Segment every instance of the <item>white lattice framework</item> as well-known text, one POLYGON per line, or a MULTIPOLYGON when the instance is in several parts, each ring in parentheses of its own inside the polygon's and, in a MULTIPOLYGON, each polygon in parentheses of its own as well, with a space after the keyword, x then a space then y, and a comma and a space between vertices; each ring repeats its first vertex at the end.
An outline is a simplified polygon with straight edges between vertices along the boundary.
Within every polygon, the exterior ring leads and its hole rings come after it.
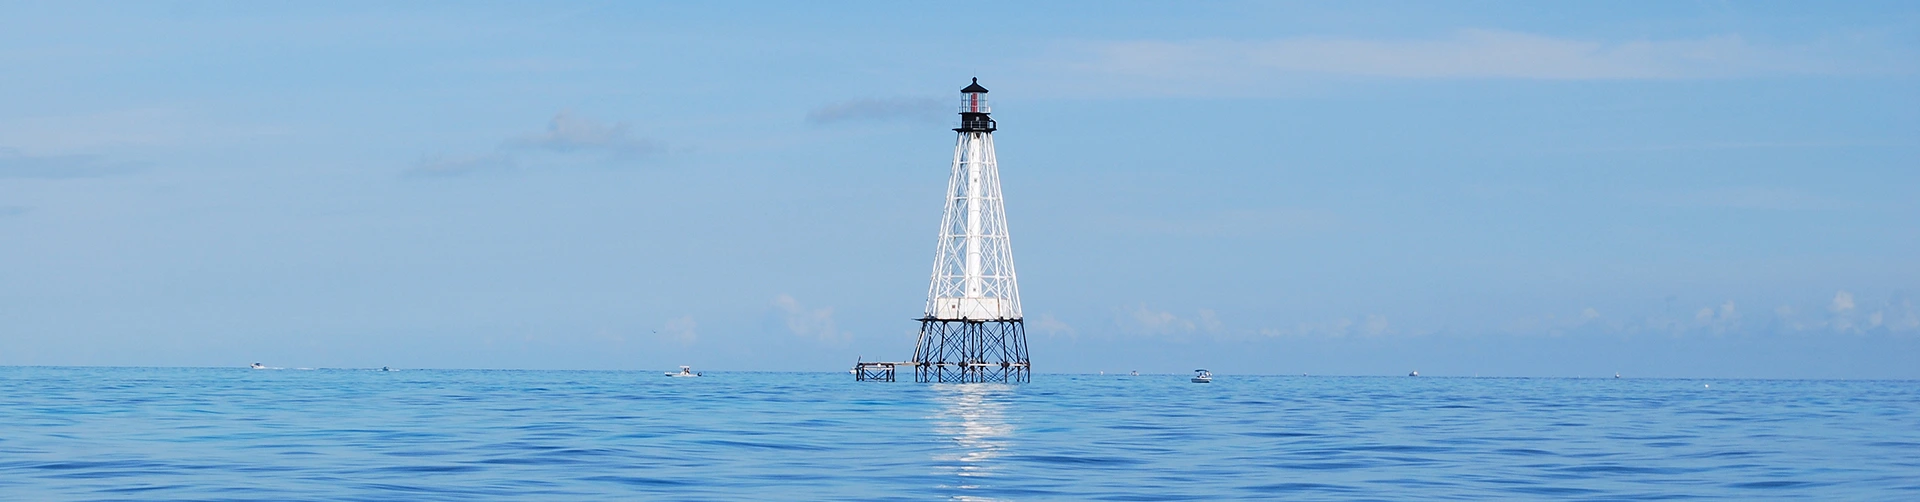
MULTIPOLYGON (((956 144, 926 308, 927 318, 946 320, 1016 320, 1022 318, 1019 294, 995 155, 993 137, 990 131, 959 131, 956 144)), ((963 105, 984 114, 987 110, 983 98, 963 105)))
POLYGON ((992 134, 997 128, 986 102, 987 90, 976 81, 960 91, 963 95, 955 147, 925 311, 912 359, 905 362, 856 363, 854 373, 859 380, 893 381, 900 366, 912 367, 916 381, 947 383, 1027 383, 1031 374, 1019 295, 992 134))

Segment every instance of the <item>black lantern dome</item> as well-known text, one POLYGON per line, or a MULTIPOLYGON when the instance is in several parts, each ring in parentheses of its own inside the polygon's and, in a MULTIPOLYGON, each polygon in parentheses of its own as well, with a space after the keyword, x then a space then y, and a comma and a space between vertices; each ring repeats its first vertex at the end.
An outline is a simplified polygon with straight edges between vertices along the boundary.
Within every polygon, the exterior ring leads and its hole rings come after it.
POLYGON ((970 85, 961 90, 962 93, 987 93, 989 91, 978 83, 977 77, 974 77, 970 85))

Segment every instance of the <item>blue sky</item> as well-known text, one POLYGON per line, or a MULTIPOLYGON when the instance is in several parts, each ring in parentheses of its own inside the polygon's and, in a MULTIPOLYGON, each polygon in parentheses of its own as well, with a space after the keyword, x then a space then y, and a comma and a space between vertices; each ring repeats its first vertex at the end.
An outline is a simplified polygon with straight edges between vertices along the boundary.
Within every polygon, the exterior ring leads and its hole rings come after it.
POLYGON ((823 371, 909 355, 926 286, 952 142, 952 99, 972 75, 993 90, 1000 162, 1036 367, 1042 372, 1100 371, 1357 374, 1838 378, 1920 378, 1920 8, 1905 2, 1279 3, 646 4, 617 3, 295 4, 148 2, 11 4, 0 18, 0 365, 233 365, 608 369, 673 367, 823 371))

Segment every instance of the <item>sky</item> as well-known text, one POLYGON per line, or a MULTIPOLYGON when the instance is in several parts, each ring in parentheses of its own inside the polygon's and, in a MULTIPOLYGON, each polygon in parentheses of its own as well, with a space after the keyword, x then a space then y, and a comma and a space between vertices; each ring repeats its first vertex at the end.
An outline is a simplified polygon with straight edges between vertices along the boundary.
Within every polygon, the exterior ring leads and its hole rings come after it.
POLYGON ((329 2, 9 2, 0 16, 0 365, 359 367, 843 371, 855 361, 910 357, 931 268, 961 89, 974 76, 991 91, 1002 180, 1035 371, 1254 374, 1765 378, 1920 378, 1920 4, 1909 2, 976 2, 947 3, 329 2))

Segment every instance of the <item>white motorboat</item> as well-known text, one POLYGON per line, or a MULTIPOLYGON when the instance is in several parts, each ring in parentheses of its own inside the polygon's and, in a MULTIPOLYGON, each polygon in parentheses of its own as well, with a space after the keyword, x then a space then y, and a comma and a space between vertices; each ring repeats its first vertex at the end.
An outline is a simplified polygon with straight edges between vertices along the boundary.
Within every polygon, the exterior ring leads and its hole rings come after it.
POLYGON ((677 373, 671 372, 664 373, 665 376, 674 377, 698 377, 703 375, 691 370, 690 366, 681 365, 677 373))
POLYGON ((1195 375, 1189 380, 1194 383, 1210 383, 1212 379, 1210 371, 1203 369, 1195 369, 1195 375))
POLYGON ((261 363, 256 362, 251 364, 250 367, 251 369, 260 370, 269 369, 261 363))
POLYGON ((1419 375, 1418 370, 1413 370, 1415 371, 1410 372, 1408 376, 1413 377, 1418 377, 1419 375))

